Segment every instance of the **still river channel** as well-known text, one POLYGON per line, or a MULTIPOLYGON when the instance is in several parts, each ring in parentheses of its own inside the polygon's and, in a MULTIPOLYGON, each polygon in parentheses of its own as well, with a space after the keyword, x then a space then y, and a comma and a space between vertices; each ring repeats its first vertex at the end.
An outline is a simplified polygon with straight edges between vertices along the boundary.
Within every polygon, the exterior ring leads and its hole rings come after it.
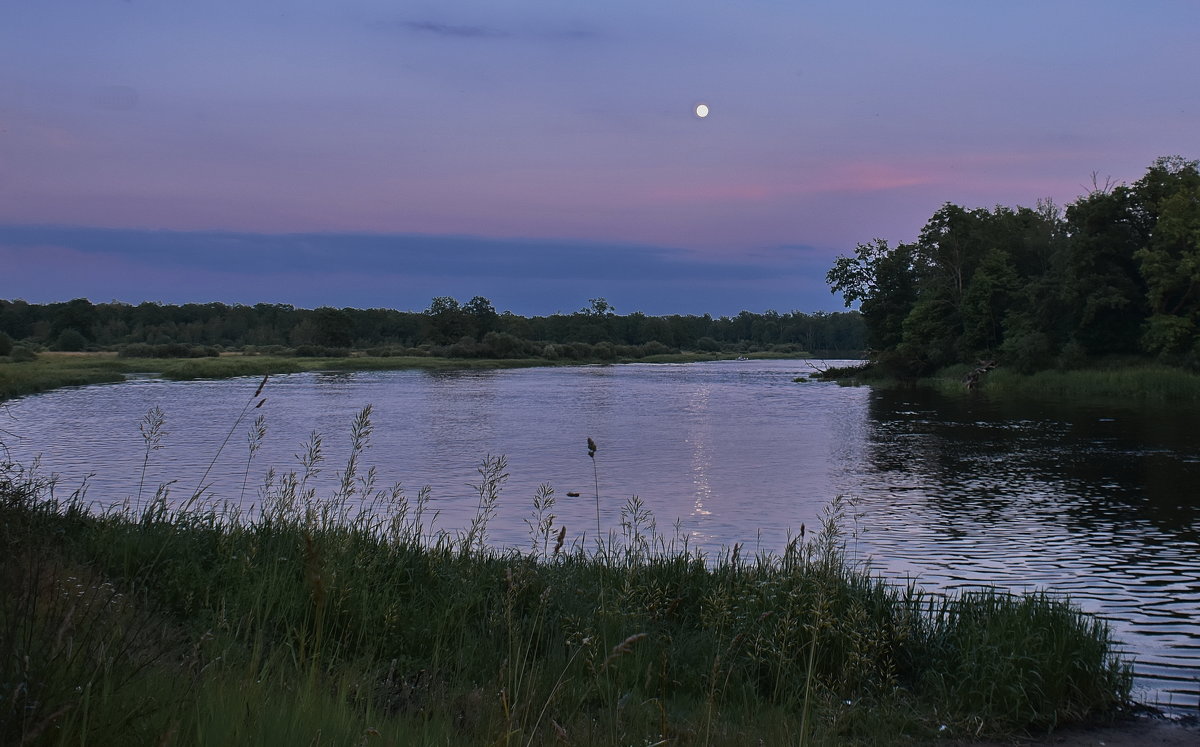
MULTIPOLYGON (((239 426, 206 478, 216 499, 252 505, 266 469, 298 469, 296 457, 313 430, 325 436, 324 493, 329 494, 349 452, 349 423, 363 406, 372 404, 374 432, 363 464, 377 466, 381 483, 402 482, 409 497, 428 484, 439 528, 465 531, 477 507, 476 468, 487 455, 506 455, 509 475, 487 536, 496 547, 528 547, 533 495, 543 482, 555 488, 557 522, 577 541, 589 541, 596 529, 596 478, 605 532, 619 527, 621 506, 634 494, 654 513, 660 533, 712 553, 741 542, 744 552, 778 552, 803 523, 813 528, 832 497, 854 498, 857 529, 850 549, 878 571, 940 589, 984 585, 1057 591, 1112 621, 1116 634, 1136 661, 1136 698, 1176 712, 1196 712, 1200 684, 1200 410, 1052 403, 1036 397, 996 404, 981 396, 943 396, 921 391, 885 391, 792 380, 813 370, 806 361, 727 361, 695 364, 641 364, 464 372, 312 373, 273 377, 263 391, 268 403, 239 426), (247 475, 247 428, 258 413, 265 413, 268 434, 247 475), (585 446, 589 436, 598 444, 595 474, 585 446)), ((87 498, 106 504, 137 497, 145 449, 137 426, 150 407, 164 409, 168 434, 148 465, 142 500, 171 480, 173 495, 185 497, 194 490, 259 379, 183 382, 144 379, 117 385, 60 390, 11 402, 2 427, 19 437, 10 443, 13 458, 27 464, 40 455, 43 470, 61 475, 60 490, 70 491, 87 479, 87 498)))

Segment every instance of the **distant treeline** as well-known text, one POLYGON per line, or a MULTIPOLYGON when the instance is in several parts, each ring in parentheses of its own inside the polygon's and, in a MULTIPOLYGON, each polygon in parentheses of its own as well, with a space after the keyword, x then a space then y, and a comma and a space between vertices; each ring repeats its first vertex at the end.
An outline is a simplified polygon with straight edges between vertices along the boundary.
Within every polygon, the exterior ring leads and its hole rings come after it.
POLYGON ((1100 358, 1135 356, 1200 369, 1200 173, 1197 162, 1169 156, 1155 161, 1143 178, 1131 185, 1099 184, 1093 176, 1093 189, 1062 211, 1050 201, 1038 201, 1035 208, 967 209, 947 203, 932 216, 915 242, 891 247, 882 238, 858 246, 853 257, 840 257, 826 277, 834 290, 861 307, 873 359, 898 376, 920 376, 954 363, 973 363, 982 358, 1026 372, 1053 367, 1071 368, 1100 358))
POLYGON ((695 351, 852 353, 865 348, 865 332, 859 312, 812 313, 743 312, 733 317, 628 314, 620 315, 602 298, 592 299, 589 306, 574 313, 524 317, 508 312, 498 313, 488 299, 478 296, 463 304, 450 297, 436 297, 424 312, 326 307, 309 310, 282 304, 228 305, 222 303, 169 305, 148 302, 135 305, 117 302, 94 304, 85 298, 50 305, 0 300, 0 356, 15 346, 23 350, 119 350, 122 354, 140 357, 184 357, 217 354, 228 349, 275 354, 346 355, 353 349, 376 355, 429 355, 455 357, 578 359, 635 358, 681 350, 695 351))

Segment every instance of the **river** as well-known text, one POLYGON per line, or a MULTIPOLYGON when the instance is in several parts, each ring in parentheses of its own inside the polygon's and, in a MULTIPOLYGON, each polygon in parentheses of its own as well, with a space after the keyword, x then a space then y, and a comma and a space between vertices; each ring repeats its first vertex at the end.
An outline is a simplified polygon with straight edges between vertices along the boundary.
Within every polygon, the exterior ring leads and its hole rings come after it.
POLYGON ((622 506, 635 495, 653 512, 661 535, 712 553, 740 542, 744 552, 778 552, 802 524, 813 528, 835 495, 853 501, 850 551, 881 572, 940 589, 986 584, 1067 593, 1080 606, 1107 618, 1136 663, 1136 698, 1177 712, 1196 711, 1200 693, 1200 410, 1053 403, 1036 398, 998 404, 981 395, 945 396, 918 390, 888 391, 793 380, 813 370, 806 361, 728 361, 690 364, 637 364, 486 371, 311 373, 272 377, 263 392, 267 402, 233 427, 260 380, 174 382, 142 378, 122 384, 59 390, 10 402, 5 423, 13 458, 60 475, 60 492, 87 485, 87 498, 101 504, 150 498, 160 483, 185 498, 204 480, 214 499, 253 506, 266 469, 293 470, 311 432, 323 434, 325 459, 318 486, 328 496, 348 456, 350 423, 363 405, 372 405, 373 434, 362 463, 377 466, 381 483, 401 482, 410 498, 427 485, 440 529, 465 531, 477 509, 478 464, 489 455, 505 455, 509 474, 487 536, 498 547, 529 547, 533 497, 542 483, 555 488, 554 512, 572 540, 587 543, 596 533, 597 493, 602 531, 618 531, 622 506), (165 411, 167 433, 141 473, 147 452, 138 424, 154 405, 165 411), (248 467, 247 430, 256 415, 264 415, 268 434, 248 467), (594 461, 588 456, 587 438, 598 445, 594 461))

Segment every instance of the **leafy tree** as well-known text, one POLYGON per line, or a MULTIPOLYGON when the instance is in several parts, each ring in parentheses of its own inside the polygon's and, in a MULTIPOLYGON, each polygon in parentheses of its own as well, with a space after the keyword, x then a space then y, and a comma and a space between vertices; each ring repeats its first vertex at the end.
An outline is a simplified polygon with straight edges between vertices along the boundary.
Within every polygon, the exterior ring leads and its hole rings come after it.
POLYGON ((831 292, 842 294, 847 308, 857 301, 866 327, 866 344, 874 350, 894 349, 901 342, 903 335, 903 323, 915 304, 917 295, 913 245, 903 243, 892 250, 884 239, 875 239, 870 242, 857 245, 853 257, 839 256, 826 278, 831 287, 831 292))
POLYGON ((329 307, 320 307, 313 312, 314 344, 336 348, 350 348, 353 343, 353 322, 348 313, 342 310, 329 307))
POLYGON ((1152 314, 1147 322, 1143 342, 1148 352, 1169 355, 1183 352, 1194 347, 1200 352, 1200 341, 1197 337, 1197 324, 1200 320, 1200 172, 1197 161, 1185 161, 1179 157, 1158 160, 1133 188, 1138 204, 1138 216, 1145 223, 1152 223, 1147 241, 1135 254, 1147 287, 1147 296, 1152 314))
POLYGON ((616 309, 612 305, 608 303, 606 299, 602 297, 589 299, 589 307, 585 307, 581 313, 599 316, 610 316, 616 313, 616 309))
POLYGON ((97 318, 95 308, 87 298, 77 298, 66 303, 55 305, 55 311, 51 320, 51 335, 59 335, 66 330, 73 329, 78 334, 84 337, 85 341, 91 338, 93 328, 97 318))
POLYGON ((1020 279, 1008 253, 999 247, 989 250, 973 274, 964 294, 961 307, 962 329, 962 338, 959 343, 960 357, 970 357, 983 354, 989 354, 1000 348, 1004 337, 1004 321, 1015 304, 1017 292, 1020 286, 1020 279))
POLYGON ((481 338, 496 328, 498 316, 490 300, 481 296, 475 296, 463 306, 462 310, 465 314, 476 337, 481 338))
POLYGON ((1113 189, 1097 189, 1068 206, 1066 213, 1068 240, 1063 253, 1060 295, 1066 334, 1094 354, 1137 352, 1141 325, 1147 311, 1145 282, 1138 268, 1135 253, 1144 240, 1141 224, 1135 214, 1135 196, 1128 187, 1119 186, 1113 189))
POLYGON ((425 313, 429 323, 429 337, 435 342, 443 344, 460 341, 465 334, 467 327, 465 315, 457 300, 448 296, 434 297, 425 313))

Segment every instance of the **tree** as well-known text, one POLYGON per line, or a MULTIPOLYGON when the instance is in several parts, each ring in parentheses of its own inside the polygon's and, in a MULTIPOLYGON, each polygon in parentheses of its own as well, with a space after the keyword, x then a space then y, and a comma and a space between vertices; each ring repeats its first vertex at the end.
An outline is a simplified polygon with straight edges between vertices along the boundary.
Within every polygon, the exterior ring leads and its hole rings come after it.
POLYGON ((495 329, 498 316, 490 300, 481 296, 475 296, 461 308, 466 315, 473 329, 475 338, 479 339, 495 329))
POLYGON ((1147 314, 1146 285, 1134 254, 1145 241, 1136 213, 1135 196, 1127 186, 1094 190, 1067 207, 1066 218, 1068 237, 1058 274, 1060 281, 1061 315, 1065 336, 1080 344, 1091 354, 1129 353, 1137 351, 1141 326, 1147 314))
POLYGON ((589 307, 582 308, 582 313, 597 316, 610 316, 614 315, 616 311, 615 307, 609 304, 606 299, 602 297, 589 299, 589 307))
POLYGON ((429 328, 428 337, 435 342, 443 344, 460 341, 465 334, 467 325, 463 311, 457 300, 448 296, 434 297, 425 313, 429 321, 429 328))
POLYGON ((868 347, 877 350, 893 349, 900 343, 903 335, 903 322, 916 304, 916 271, 912 244, 902 244, 891 250, 885 240, 877 238, 865 244, 857 244, 854 257, 839 256, 826 277, 832 292, 842 294, 847 308, 857 301, 866 327, 868 347))
POLYGON ((353 320, 345 311, 329 307, 320 307, 313 312, 314 344, 336 348, 350 348, 353 343, 353 320))
POLYGON ((71 329, 85 338, 85 341, 92 338, 92 330, 96 320, 96 309, 87 298, 77 298, 63 304, 57 304, 53 306, 55 310, 52 319, 51 334, 58 335, 66 330, 71 329))
POLYGON ((1149 352, 1164 355, 1181 353, 1193 348, 1200 355, 1200 338, 1197 331, 1200 320, 1200 171, 1198 161, 1187 161, 1177 157, 1157 160, 1145 176, 1134 185, 1138 216, 1148 228, 1146 243, 1134 253, 1147 287, 1147 297, 1152 314, 1146 323, 1143 344, 1149 352))

